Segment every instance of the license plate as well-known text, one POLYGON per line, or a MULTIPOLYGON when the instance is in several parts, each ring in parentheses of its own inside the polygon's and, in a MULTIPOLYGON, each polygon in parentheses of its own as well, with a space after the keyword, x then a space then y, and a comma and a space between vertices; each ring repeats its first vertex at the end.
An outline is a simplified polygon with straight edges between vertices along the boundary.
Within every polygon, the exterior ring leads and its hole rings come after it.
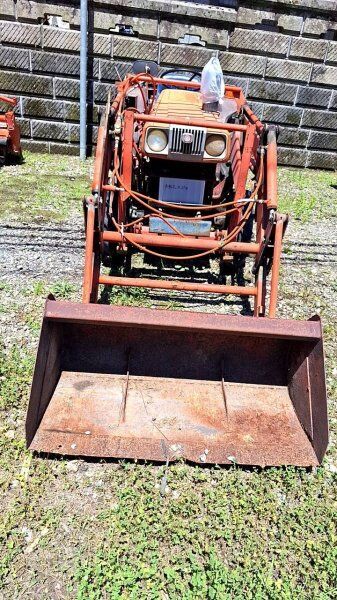
POLYGON ((171 234, 177 234, 177 230, 184 235, 198 236, 209 237, 211 229, 211 221, 194 221, 173 219, 169 218, 164 221, 159 217, 150 217, 149 222, 149 229, 150 233, 171 234))
POLYGON ((161 177, 159 187, 159 199, 163 201, 168 202, 183 204, 199 205, 203 204, 205 185, 205 181, 188 179, 177 178, 161 177))

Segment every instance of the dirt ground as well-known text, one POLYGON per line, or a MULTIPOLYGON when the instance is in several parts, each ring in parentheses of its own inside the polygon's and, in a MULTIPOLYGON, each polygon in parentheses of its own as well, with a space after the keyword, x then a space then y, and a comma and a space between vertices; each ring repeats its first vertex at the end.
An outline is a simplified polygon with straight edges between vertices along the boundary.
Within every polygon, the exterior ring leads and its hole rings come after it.
MULTIPOLYGON (((337 176, 330 172, 280 169, 280 208, 292 214, 283 251, 278 316, 304 320, 319 313, 324 327, 330 430, 330 446, 322 467, 310 470, 290 468, 264 469, 198 467, 180 462, 169 466, 163 492, 164 466, 128 461, 96 461, 33 456, 25 449, 24 422, 44 300, 51 291, 57 298, 80 300, 84 242, 80 199, 87 189, 92 164, 81 165, 77 159, 27 154, 25 164, 0 170, 0 317, 1 337, 0 374, 0 511, 0 598, 66 599, 214 599, 317 598, 324 600, 337 597, 337 439, 337 345, 337 270, 337 176)), ((131 293, 118 288, 104 298, 111 303, 218 312, 247 312, 247 306, 229 299, 138 290, 131 293)), ((207 270, 196 275, 206 282, 207 270)))

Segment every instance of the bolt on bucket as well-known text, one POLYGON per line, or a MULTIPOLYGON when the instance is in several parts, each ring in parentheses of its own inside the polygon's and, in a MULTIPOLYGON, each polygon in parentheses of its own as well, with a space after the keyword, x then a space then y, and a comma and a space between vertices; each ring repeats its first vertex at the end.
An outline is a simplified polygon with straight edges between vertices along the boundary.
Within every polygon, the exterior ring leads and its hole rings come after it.
POLYGON ((261 465, 319 465, 324 455, 328 440, 327 409, 321 324, 317 317, 306 322, 246 317, 73 303, 47 300, 26 423, 27 444, 31 450, 67 455, 144 459, 159 461, 175 460, 180 457, 198 463, 261 465))

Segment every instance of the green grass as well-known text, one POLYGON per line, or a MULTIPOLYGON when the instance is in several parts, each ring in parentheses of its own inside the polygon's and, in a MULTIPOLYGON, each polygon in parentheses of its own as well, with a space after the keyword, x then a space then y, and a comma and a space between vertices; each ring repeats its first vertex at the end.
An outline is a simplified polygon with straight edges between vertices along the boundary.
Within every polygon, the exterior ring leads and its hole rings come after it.
POLYGON ((79 213, 82 209, 82 198, 90 191, 90 180, 88 174, 88 165, 80 162, 79 158, 56 155, 36 154, 25 151, 24 156, 24 163, 20 165, 3 167, 0 171, 0 219, 8 219, 27 222, 56 221, 63 221, 73 213, 79 213))
POLYGON ((324 600, 334 598, 337 587, 337 505, 336 492, 337 476, 325 466, 313 471, 293 468, 275 469, 203 468, 179 462, 168 467, 166 493, 161 495, 165 467, 126 461, 111 463, 88 464, 82 474, 68 469, 72 462, 33 457, 25 450, 22 425, 17 425, 24 414, 33 367, 33 352, 15 348, 0 357, 0 409, 5 417, 1 440, 0 481, 3 491, 0 533, 0 587, 11 592, 6 597, 17 597, 16 592, 42 581, 47 591, 39 597, 50 598, 53 578, 61 581, 63 597, 81 600, 106 598, 191 600, 198 599, 287 599, 318 598, 324 600))
POLYGON ((115 286, 108 289, 104 295, 104 302, 112 305, 125 306, 149 306, 150 302, 147 289, 134 287, 135 288, 126 288, 118 286, 115 286))
MULTIPOLYGON (((179 462, 168 467, 166 492, 161 494, 165 467, 128 461, 88 463, 31 456, 25 448, 23 425, 34 361, 34 352, 23 347, 16 346, 0 354, 0 485, 2 490, 0 528, 0 588, 4 589, 7 597, 19 597, 23 590, 33 590, 38 583, 45 590, 39 597, 46 600, 52 597, 54 581, 60 582, 63 597, 76 600, 127 599, 252 599, 333 599, 337 588, 337 474, 329 468, 336 463, 336 451, 332 448, 323 466, 313 471, 293 468, 245 469, 234 465, 228 468, 194 466, 179 462)), ((336 432, 337 385, 332 373, 336 362, 336 326, 326 319, 325 336, 332 431, 336 432)), ((38 285, 27 300, 29 308, 37 301, 33 292, 43 293, 38 285)))
POLYGON ((0 410, 5 411, 16 411, 22 407, 22 401, 25 401, 27 397, 27 386, 30 381, 32 373, 32 357, 23 350, 17 347, 13 347, 8 354, 1 350, 0 357, 0 410))
POLYGON ((111 598, 161 598, 164 591, 169 599, 220 598, 327 598, 337 584, 336 571, 336 503, 332 477, 326 478, 321 468, 315 474, 292 468, 250 472, 233 468, 228 470, 191 468, 185 465, 176 465, 170 469, 168 479, 170 492, 163 500, 154 484, 160 482, 162 469, 155 474, 148 468, 137 465, 122 467, 113 477, 118 486, 115 508, 98 513, 97 520, 105 531, 92 549, 90 557, 79 557, 74 579, 78 586, 78 598, 101 598, 102 590, 111 598), (313 571, 320 574, 319 579, 313 580, 313 571))
MULTIPOLYGON (((304 266, 300 273, 303 280, 296 286, 287 279, 285 270, 293 268, 291 263, 282 267, 281 298, 291 316, 303 319, 318 310, 323 318, 330 417, 331 445, 322 467, 310 470, 292 468, 246 469, 233 465, 227 468, 195 466, 181 462, 170 465, 167 472, 167 486, 162 486, 166 467, 134 461, 81 461, 33 456, 25 449, 24 422, 35 357, 35 350, 46 293, 51 292, 59 299, 74 299, 78 293, 76 286, 64 280, 51 284, 43 280, 35 281, 23 289, 24 302, 19 305, 15 318, 27 325, 33 344, 29 347, 24 338, 14 346, 5 346, 0 355, 0 589, 5 598, 64 598, 68 600, 196 600, 284 600, 333 600, 337 595, 337 454, 336 450, 337 416, 336 349, 337 327, 336 305, 325 293, 327 288, 336 292, 335 273, 325 279, 325 285, 311 286, 311 264, 304 266)), ((289 211, 303 221, 335 214, 334 174, 280 169, 280 209, 289 211)), ((152 302, 146 290, 139 288, 125 289, 115 287, 104 300, 116 305, 149 306, 152 302)), ((31 169, 36 159, 42 173, 62 162, 63 157, 31 157, 31 169)), ((25 219, 35 219, 39 209, 21 208, 25 219)), ((0 284, 4 296, 14 288, 5 282, 0 284)), ((69 206, 62 215, 78 208, 68 195, 69 206)), ((56 197, 64 193, 63 180, 58 183, 56 197)), ((37 177, 37 187, 43 189, 44 179, 37 177)), ((16 213, 13 204, 6 216, 16 213)), ((326 265, 317 265, 320 274, 326 265)), ((65 178, 69 172, 65 161, 65 178)))
POLYGON ((69 282, 65 281, 61 281, 56 283, 52 286, 50 292, 54 295, 56 299, 61 300, 71 300, 76 292, 76 286, 73 284, 69 282))
MULTIPOLYGON (((18 322, 26 324, 30 332, 35 338, 38 334, 41 327, 43 313, 43 309, 47 296, 53 294, 56 300, 79 300, 78 287, 72 283, 67 281, 59 281, 48 285, 41 280, 37 280, 32 284, 22 289, 22 295, 26 298, 30 299, 30 301, 17 309, 16 313, 18 322)), ((0 302, 0 310, 8 312, 11 308, 8 306, 2 306, 0 302)), ((1 295, 0 300, 1 303, 1 295)))
POLYGON ((337 174, 329 171, 303 170, 281 167, 278 172, 279 192, 279 208, 280 212, 290 213, 291 217, 306 222, 315 214, 316 218, 328 217, 337 215, 337 174))
POLYGON ((36 280, 33 284, 28 286, 24 291, 24 295, 29 298, 33 297, 45 299, 48 294, 53 294, 57 300, 71 300, 78 291, 76 285, 68 281, 63 280, 57 281, 49 285, 47 285, 43 280, 36 280))

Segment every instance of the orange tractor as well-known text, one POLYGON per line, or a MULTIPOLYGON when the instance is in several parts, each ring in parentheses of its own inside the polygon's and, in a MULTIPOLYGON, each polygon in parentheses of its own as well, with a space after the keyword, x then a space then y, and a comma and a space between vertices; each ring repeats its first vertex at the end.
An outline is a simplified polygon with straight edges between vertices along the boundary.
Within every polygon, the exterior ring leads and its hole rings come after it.
POLYGON ((4 104, 11 108, 2 114, 0 114, 0 167, 5 164, 7 157, 13 160, 20 162, 22 159, 22 154, 20 138, 20 131, 19 126, 15 119, 14 109, 17 103, 17 99, 0 95, 0 103, 4 104))
POLYGON ((108 103, 99 128, 91 195, 85 201, 86 244, 82 303, 56 302, 53 298, 47 299, 27 419, 27 444, 33 450, 60 454, 172 461, 180 457, 199 463, 266 465, 319 465, 329 442, 321 323, 317 316, 305 322, 275 318, 282 240, 288 217, 277 212, 277 129, 264 126, 250 109, 240 88, 227 85, 220 106, 203 105, 198 72, 176 71, 157 77, 147 69, 144 73, 130 74, 117 87, 117 95, 108 103), (252 315, 242 316, 103 305, 98 300, 100 287, 119 286, 222 295, 253 300, 252 315), (246 256, 251 261, 253 277, 249 286, 241 276, 246 256), (132 262, 140 254, 144 259, 144 266, 136 277, 132 262), (196 281, 194 269, 208 272, 208 282, 196 281), (145 264, 152 266, 152 277, 145 276, 145 264), (178 265, 190 265, 187 273, 178 265))

